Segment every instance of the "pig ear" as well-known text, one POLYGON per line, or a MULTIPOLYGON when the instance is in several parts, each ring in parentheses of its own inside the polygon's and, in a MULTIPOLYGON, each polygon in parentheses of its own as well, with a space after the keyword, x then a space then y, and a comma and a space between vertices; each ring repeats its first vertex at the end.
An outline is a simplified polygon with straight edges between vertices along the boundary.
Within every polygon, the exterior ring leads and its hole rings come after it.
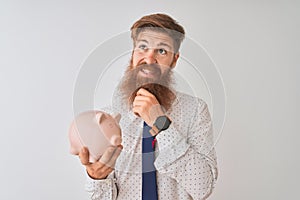
POLYGON ((101 113, 97 113, 96 115, 96 119, 99 124, 101 124, 106 118, 105 114, 101 113))
POLYGON ((121 118, 121 115, 118 113, 113 116, 113 117, 118 124, 121 118))

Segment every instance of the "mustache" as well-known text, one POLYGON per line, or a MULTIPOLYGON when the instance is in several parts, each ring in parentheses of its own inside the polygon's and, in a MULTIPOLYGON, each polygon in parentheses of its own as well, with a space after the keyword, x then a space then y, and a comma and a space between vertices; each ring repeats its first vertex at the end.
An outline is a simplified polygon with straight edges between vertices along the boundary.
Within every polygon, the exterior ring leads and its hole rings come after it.
POLYGON ((136 70, 136 73, 140 72, 139 71, 143 72, 148 71, 154 74, 154 75, 159 77, 162 74, 160 65, 159 65, 155 63, 151 64, 142 63, 138 65, 137 66, 135 70, 136 70))
POLYGON ((140 88, 144 88, 155 96, 160 104, 167 110, 169 109, 176 96, 174 91, 172 87, 173 83, 172 73, 171 68, 163 72, 161 70, 161 66, 155 63, 149 64, 141 63, 134 67, 133 65, 129 65, 126 70, 124 75, 118 86, 123 102, 127 105, 130 110, 132 105, 132 104, 137 92, 140 88), (144 77, 142 73, 147 73, 145 74, 151 73, 152 76, 144 77), (146 69, 147 71, 142 72, 146 69))

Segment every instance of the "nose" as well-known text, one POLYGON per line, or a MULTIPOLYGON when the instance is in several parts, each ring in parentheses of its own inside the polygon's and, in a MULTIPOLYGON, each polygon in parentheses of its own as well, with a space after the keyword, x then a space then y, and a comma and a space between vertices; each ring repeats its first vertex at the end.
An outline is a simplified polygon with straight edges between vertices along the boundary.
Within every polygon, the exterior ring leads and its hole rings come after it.
POLYGON ((146 53, 145 51, 144 60, 147 64, 153 64, 157 63, 156 53, 155 49, 150 49, 150 47, 147 51, 146 53))

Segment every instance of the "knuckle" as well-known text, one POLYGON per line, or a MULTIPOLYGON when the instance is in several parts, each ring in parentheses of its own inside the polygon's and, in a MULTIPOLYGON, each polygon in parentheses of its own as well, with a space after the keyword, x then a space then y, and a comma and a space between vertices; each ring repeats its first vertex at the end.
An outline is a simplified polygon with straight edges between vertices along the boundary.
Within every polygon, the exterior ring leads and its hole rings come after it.
POLYGON ((115 148, 111 146, 107 148, 107 152, 110 153, 114 153, 112 152, 116 149, 115 148))
POLYGON ((150 104, 151 102, 152 104, 152 99, 151 98, 147 98, 146 101, 146 103, 150 104))
POLYGON ((105 174, 106 170, 102 168, 102 170, 101 168, 98 172, 98 174, 105 174))
POLYGON ((95 176, 95 170, 91 168, 87 168, 88 173, 93 176, 94 174, 95 176))
POLYGON ((142 107, 140 111, 143 113, 145 112, 146 108, 144 107, 142 107))

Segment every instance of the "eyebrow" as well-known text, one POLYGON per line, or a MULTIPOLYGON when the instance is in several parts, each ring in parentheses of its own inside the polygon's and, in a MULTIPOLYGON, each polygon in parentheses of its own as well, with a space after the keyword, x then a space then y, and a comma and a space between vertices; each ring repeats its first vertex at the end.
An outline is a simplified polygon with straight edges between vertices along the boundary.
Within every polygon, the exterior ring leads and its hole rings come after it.
POLYGON ((141 39, 143 40, 135 40, 138 42, 144 42, 148 44, 149 42, 147 40, 141 39))
POLYGON ((169 48, 169 49, 173 49, 172 48, 169 44, 161 42, 157 45, 160 46, 165 46, 169 48))
MULTIPOLYGON (((170 48, 168 49, 172 49, 172 48, 169 44, 162 42, 161 42, 157 45, 160 46, 164 46, 170 48)), ((139 40, 136 41, 139 42, 144 42, 148 44, 150 43, 146 40, 142 39, 139 40)))

